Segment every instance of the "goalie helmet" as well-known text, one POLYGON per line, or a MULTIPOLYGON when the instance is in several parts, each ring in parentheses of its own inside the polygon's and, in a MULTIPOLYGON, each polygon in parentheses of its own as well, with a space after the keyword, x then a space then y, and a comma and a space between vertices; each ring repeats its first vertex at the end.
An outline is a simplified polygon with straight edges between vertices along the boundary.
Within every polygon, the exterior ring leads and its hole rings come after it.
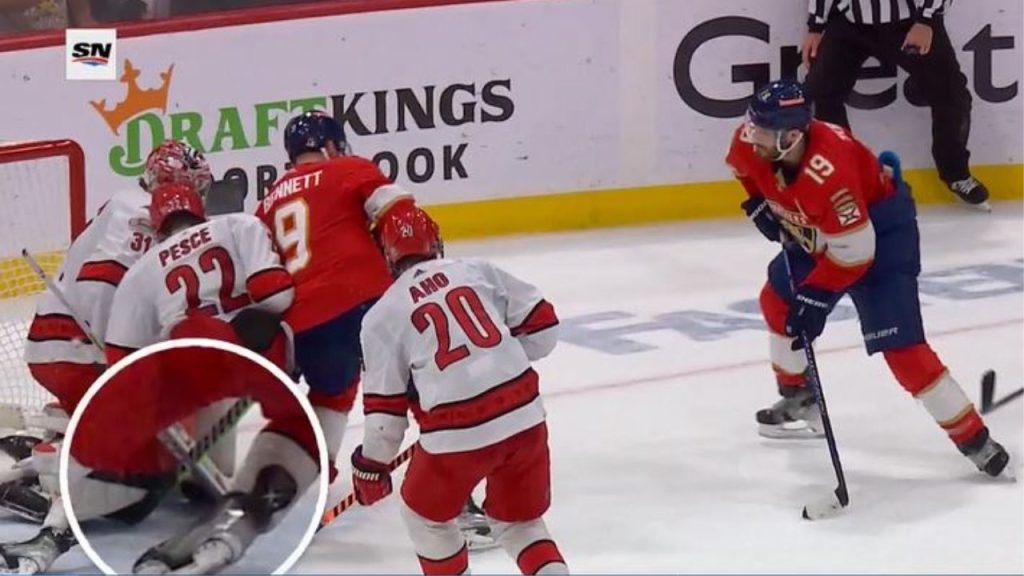
POLYGON ((173 183, 188 183, 201 198, 205 198, 212 184, 213 179, 210 168, 202 153, 180 140, 166 140, 151 151, 146 160, 143 175, 139 182, 143 188, 151 192, 161 185, 173 183))
POLYGON ((205 209, 201 198, 189 184, 183 183, 171 183, 159 186, 153 191, 149 209, 150 219, 153 229, 159 232, 163 232, 164 225, 168 217, 180 213, 188 213, 202 220, 206 220, 205 209))
POLYGON ((415 208, 409 211, 392 216, 379 224, 378 237, 384 257, 393 275, 397 277, 404 269, 399 263, 406 258, 430 259, 443 257, 444 252, 438 226, 425 211, 415 208))
POLYGON ((318 110, 312 110, 304 113, 291 119, 286 126, 284 132, 284 145, 290 161, 294 162, 299 155, 306 152, 318 152, 325 148, 327 142, 331 142, 340 154, 347 154, 349 150, 342 126, 331 116, 325 112, 318 110))

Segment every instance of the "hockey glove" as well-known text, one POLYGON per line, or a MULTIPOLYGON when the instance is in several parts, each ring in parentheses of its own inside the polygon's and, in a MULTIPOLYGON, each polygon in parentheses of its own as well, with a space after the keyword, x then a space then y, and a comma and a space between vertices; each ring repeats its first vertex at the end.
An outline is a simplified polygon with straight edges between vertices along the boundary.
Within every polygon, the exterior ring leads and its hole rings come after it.
POLYGON ((389 495, 393 490, 390 472, 387 464, 363 457, 361 444, 353 453, 351 460, 353 468, 353 482, 356 499, 361 505, 368 506, 373 504, 389 495))
POLYGON ((771 210, 766 200, 761 196, 751 197, 740 204, 742 208, 750 220, 755 224, 758 229, 769 241, 778 242, 781 235, 781 227, 779 222, 775 215, 771 210))
POLYGON ((810 342, 817 338, 823 331, 828 314, 837 295, 833 292, 808 286, 804 286, 797 289, 794 300, 790 303, 786 319, 785 331, 787 336, 796 337, 792 345, 792 350, 800 350, 803 346, 803 339, 798 337, 802 332, 810 342))

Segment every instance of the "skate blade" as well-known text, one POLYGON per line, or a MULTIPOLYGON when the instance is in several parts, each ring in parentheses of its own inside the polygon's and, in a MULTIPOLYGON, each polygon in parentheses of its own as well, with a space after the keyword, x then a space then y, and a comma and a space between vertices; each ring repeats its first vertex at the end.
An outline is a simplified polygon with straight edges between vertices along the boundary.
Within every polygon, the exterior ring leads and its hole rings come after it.
POLYGON ((463 532, 467 545, 468 552, 477 552, 492 549, 498 547, 498 542, 490 536, 478 534, 474 532, 463 532))
POLYGON ((808 425, 806 421, 799 420, 797 421, 789 422, 779 425, 759 424, 758 432, 760 436, 772 439, 819 439, 824 437, 824 433, 820 429, 816 429, 808 425))
POLYGON ((977 211, 985 213, 992 213, 992 206, 987 200, 978 204, 973 204, 967 203, 967 206, 977 211))

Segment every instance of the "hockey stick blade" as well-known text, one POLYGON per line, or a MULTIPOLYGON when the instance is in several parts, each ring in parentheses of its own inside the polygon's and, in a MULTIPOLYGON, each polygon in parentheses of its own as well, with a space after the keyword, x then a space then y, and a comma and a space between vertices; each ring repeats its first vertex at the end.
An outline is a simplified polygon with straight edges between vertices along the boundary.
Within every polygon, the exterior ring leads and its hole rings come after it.
POLYGON ((992 409, 996 380, 996 373, 992 370, 988 370, 982 375, 981 386, 980 408, 981 414, 986 414, 992 409))
POLYGON ((983 375, 981 382, 981 387, 980 410, 981 414, 987 414, 1004 405, 1024 395, 1024 387, 1010 393, 1001 399, 995 400, 996 374, 993 370, 988 370, 983 375))
POLYGON ((815 521, 832 517, 838 514, 842 509, 848 505, 849 501, 848 494, 838 489, 827 496, 813 502, 809 503, 803 508, 802 515, 804 519, 815 521))

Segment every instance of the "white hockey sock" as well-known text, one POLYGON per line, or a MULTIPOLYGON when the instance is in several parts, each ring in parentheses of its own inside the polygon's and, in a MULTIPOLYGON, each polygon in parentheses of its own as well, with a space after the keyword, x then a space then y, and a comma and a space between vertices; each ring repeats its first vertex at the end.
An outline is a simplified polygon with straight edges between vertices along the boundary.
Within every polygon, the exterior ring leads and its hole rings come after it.
POLYGON ((407 506, 403 500, 400 507, 403 519, 424 573, 469 574, 465 538, 453 520, 446 522, 436 522, 421 516, 407 506), (437 568, 436 572, 431 568, 437 568))
POLYGON ((516 563, 523 574, 569 574, 568 567, 551 537, 542 518, 526 522, 506 523, 489 518, 494 537, 516 563))
POLYGON ((313 410, 321 426, 325 439, 328 456, 330 462, 334 464, 340 451, 348 421, 349 412, 343 412, 326 407, 313 405, 313 410))

